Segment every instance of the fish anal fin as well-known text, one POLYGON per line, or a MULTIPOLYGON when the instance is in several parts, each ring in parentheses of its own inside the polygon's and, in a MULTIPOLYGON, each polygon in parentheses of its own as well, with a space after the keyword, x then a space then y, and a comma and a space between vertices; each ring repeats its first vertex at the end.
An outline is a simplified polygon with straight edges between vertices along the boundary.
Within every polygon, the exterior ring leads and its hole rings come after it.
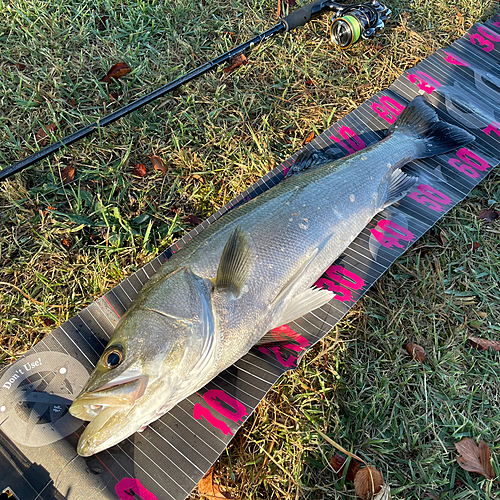
POLYGON ((334 293, 328 290, 313 287, 306 290, 285 303, 283 311, 278 319, 277 324, 272 325, 270 329, 289 323, 322 306, 329 302, 335 295, 334 293))
POLYGON ((223 250, 215 281, 215 289, 219 292, 227 292, 232 294, 236 297, 240 295, 242 289, 249 276, 252 256, 250 237, 245 231, 238 227, 232 233, 223 250))
POLYGON ((404 197, 411 189, 415 184, 418 178, 408 175, 399 169, 397 169, 390 173, 390 178, 387 190, 387 197, 381 209, 383 209, 395 203, 404 197))

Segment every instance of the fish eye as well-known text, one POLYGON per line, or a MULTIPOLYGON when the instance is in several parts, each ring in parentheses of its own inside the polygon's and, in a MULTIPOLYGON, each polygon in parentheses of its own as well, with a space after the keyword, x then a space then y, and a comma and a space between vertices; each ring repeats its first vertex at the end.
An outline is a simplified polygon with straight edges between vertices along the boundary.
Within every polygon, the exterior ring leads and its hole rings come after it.
POLYGON ((110 369, 117 367, 121 362, 123 358, 123 349, 120 345, 115 345, 110 348, 105 355, 103 359, 104 366, 110 369))

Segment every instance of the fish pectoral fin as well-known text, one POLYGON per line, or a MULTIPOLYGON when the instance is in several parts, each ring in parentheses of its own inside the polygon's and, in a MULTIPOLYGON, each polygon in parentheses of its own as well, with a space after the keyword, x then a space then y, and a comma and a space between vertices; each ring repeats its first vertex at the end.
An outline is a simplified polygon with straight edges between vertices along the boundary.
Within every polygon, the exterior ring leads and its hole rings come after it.
POLYGON ((306 273, 311 263, 314 259, 318 253, 319 249, 315 248, 307 257, 305 261, 301 267, 296 271, 283 288, 274 299, 271 304, 271 308, 275 309, 279 306, 281 302, 285 300, 286 296, 290 294, 294 286, 306 273))
POLYGON ((408 175, 399 169, 387 174, 391 176, 389 181, 388 188, 387 197, 381 209, 381 210, 397 202, 405 196, 415 184, 418 179, 419 178, 408 175))
POLYGON ((242 289, 249 276, 253 254, 251 247, 250 236, 238 226, 231 235, 224 248, 221 258, 216 277, 214 290, 221 292, 228 292, 232 294, 237 298, 240 294, 242 289))
POLYGON ((277 320, 277 324, 271 326, 271 330, 279 326, 287 324, 324 305, 334 298, 335 294, 329 290, 316 288, 309 288, 292 299, 286 302, 283 312, 277 320))

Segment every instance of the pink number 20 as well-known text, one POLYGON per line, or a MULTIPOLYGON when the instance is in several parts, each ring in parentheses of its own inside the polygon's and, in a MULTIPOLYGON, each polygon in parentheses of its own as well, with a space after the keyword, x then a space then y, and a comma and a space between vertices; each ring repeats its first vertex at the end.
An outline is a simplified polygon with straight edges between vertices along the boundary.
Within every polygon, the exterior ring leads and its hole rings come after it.
MULTIPOLYGON (((222 390, 214 389, 209 389, 203 396, 204 401, 213 409, 222 416, 237 423, 244 418, 248 413, 244 405, 234 398, 226 393, 222 390), (222 403, 226 403, 227 407, 223 406, 222 403)), ((198 420, 204 418, 213 426, 221 431, 224 435, 233 434, 228 425, 222 420, 215 417, 209 409, 196 402, 193 411, 193 417, 198 420)))

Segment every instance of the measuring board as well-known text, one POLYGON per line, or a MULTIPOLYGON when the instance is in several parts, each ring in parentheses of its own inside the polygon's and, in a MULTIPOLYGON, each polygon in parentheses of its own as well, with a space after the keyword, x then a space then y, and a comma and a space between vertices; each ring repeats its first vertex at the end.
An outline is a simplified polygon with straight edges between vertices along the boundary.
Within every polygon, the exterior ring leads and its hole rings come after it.
POLYGON ((293 173, 298 152, 173 245, 165 252, 58 328, 15 363, 0 371, 0 493, 9 487, 19 500, 58 499, 82 500, 103 499, 184 500, 223 451, 240 427, 283 373, 296 367, 302 355, 333 327, 401 254, 472 190, 500 162, 500 117, 495 115, 495 108, 500 107, 500 18, 499 13, 483 25, 477 24, 463 37, 448 48, 440 50, 404 74, 388 89, 374 96, 311 142, 305 149, 328 150, 330 156, 339 158, 379 141, 409 101, 423 93, 436 109, 441 119, 465 128, 477 137, 474 142, 454 152, 410 164, 404 169, 419 173, 419 182, 404 199, 377 215, 316 284, 336 292, 336 297, 324 307, 272 332, 275 342, 254 348, 235 364, 145 429, 107 450, 88 458, 78 457, 75 450, 84 423, 68 414, 68 408, 85 383, 119 320, 147 281, 169 257, 226 212, 265 191, 293 173))

